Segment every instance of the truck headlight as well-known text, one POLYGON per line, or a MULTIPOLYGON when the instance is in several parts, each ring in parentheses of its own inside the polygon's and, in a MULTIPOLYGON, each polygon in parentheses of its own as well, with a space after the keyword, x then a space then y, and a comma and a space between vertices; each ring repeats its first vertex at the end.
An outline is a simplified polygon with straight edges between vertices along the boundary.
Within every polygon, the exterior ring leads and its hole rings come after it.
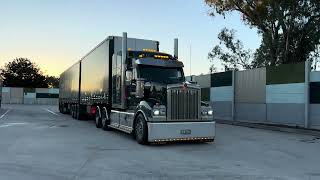
POLYGON ((153 110, 153 114, 156 116, 160 115, 160 110, 153 110))
POLYGON ((209 106, 204 106, 200 107, 202 108, 201 112, 202 116, 213 116, 213 111, 211 107, 209 106))
POLYGON ((153 116, 166 116, 166 107, 162 105, 158 106, 154 106, 152 112, 153 110, 153 116))

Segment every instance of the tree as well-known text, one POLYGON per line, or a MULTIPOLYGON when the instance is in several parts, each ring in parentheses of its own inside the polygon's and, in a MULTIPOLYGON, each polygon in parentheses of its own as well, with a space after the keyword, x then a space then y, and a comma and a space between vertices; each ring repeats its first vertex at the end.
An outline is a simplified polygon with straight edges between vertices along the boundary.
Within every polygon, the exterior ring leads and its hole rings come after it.
POLYGON ((214 16, 217 14, 224 16, 228 13, 233 12, 239 12, 242 16, 243 22, 251 27, 254 27, 258 29, 258 33, 262 35, 262 41, 261 45, 255 54, 255 64, 274 65, 285 63, 302 62, 308 60, 317 47, 320 43, 320 0, 205 0, 205 3, 212 8, 210 15, 214 16))
POLYGON ((18 87, 37 88, 47 88, 48 86, 46 79, 46 78, 40 70, 38 66, 30 61, 29 59, 23 58, 17 58, 7 64, 6 64, 4 68, 0 70, 0 74, 2 77, 4 86, 11 87, 18 87))
MULTIPOLYGON (((252 54, 250 50, 245 50, 241 41, 236 39, 235 38, 235 30, 230 30, 226 28, 225 28, 218 34, 219 44, 220 45, 216 45, 208 55, 209 59, 213 62, 216 58, 222 61, 222 65, 228 70, 233 69, 237 70, 238 69, 249 69, 253 67, 251 63, 252 60, 251 55, 252 54)), ((210 71, 213 72, 214 68, 213 71, 211 66, 210 71)))
POLYGON ((59 78, 58 78, 54 76, 46 76, 46 81, 49 88, 59 88, 59 78))

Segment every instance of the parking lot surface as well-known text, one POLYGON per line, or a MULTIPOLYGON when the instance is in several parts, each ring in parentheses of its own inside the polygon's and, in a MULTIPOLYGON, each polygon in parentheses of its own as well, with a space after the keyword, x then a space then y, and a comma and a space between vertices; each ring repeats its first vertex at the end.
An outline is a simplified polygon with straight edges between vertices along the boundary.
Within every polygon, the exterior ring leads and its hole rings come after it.
POLYGON ((179 143, 144 146, 140 145, 129 135, 116 131, 106 132, 96 128, 93 121, 77 121, 66 115, 60 114, 55 106, 11 105, 4 105, 0 111, 0 179, 8 179, 13 180, 17 179, 30 180, 39 179, 43 180, 52 179, 110 179, 114 180, 121 179, 195 179, 239 180, 256 179, 262 180, 273 179, 285 180, 298 179, 314 180, 320 179, 320 140, 315 137, 311 136, 234 126, 217 124, 216 142, 212 143, 179 143))

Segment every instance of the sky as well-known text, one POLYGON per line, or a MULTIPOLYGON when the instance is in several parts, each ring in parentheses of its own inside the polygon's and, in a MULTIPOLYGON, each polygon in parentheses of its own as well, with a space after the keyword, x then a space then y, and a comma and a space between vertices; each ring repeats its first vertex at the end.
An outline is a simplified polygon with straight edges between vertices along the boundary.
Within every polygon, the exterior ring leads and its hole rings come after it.
POLYGON ((236 29, 236 37, 243 41, 245 48, 256 49, 260 43, 260 38, 255 29, 251 29, 242 22, 239 15, 235 13, 229 14, 225 19, 221 16, 213 17, 208 16, 209 9, 202 0, 85 0, 0 0, 0 67, 17 57, 29 58, 38 65, 45 74, 58 76, 66 69, 78 60, 108 36, 113 35, 121 36, 123 32, 127 32, 129 37, 156 40, 160 42, 160 51, 173 54, 173 38, 179 38, 179 59, 184 62, 186 75, 190 75, 190 66, 192 75, 204 74, 208 73, 211 62, 207 58, 208 52, 218 43, 217 35, 223 27, 236 29))

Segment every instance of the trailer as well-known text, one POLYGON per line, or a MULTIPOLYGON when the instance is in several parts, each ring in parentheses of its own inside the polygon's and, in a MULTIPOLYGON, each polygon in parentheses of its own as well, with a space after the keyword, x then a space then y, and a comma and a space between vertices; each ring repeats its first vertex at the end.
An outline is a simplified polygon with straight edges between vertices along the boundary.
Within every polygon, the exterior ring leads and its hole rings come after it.
POLYGON ((92 117, 95 121, 96 127, 105 130, 116 129, 133 135, 139 144, 146 144, 153 142, 180 141, 214 141, 215 135, 215 122, 213 119, 213 111, 210 105, 201 102, 201 90, 198 85, 185 81, 182 62, 178 60, 178 39, 174 40, 174 56, 166 53, 159 52, 159 41, 131 38, 127 38, 127 33, 123 33, 123 37, 115 36, 110 36, 103 41, 71 67, 61 74, 60 81, 59 109, 61 113, 71 114, 72 118, 81 119, 92 117))

